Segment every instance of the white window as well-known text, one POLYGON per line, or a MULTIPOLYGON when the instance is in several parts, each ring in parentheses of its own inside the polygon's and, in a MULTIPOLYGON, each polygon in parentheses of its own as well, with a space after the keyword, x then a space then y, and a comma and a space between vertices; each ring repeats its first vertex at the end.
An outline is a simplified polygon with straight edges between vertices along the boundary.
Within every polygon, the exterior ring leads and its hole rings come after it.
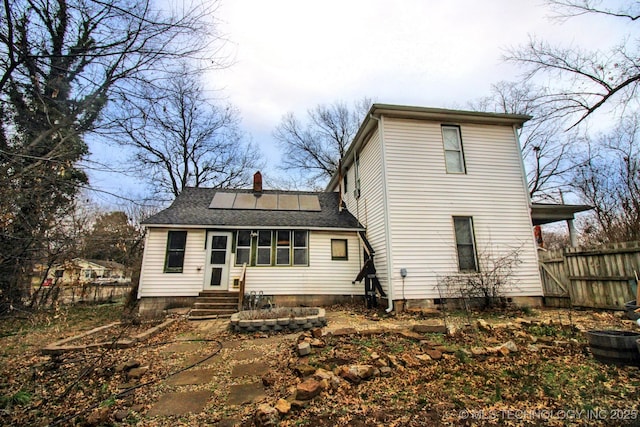
POLYGON ((442 126, 442 132, 446 167, 447 173, 466 173, 465 168, 464 157, 460 132, 460 128, 456 126, 442 126))
POLYGON ((473 229, 473 224, 472 217, 453 217, 458 260, 459 270, 463 272, 468 271, 478 271, 473 229))

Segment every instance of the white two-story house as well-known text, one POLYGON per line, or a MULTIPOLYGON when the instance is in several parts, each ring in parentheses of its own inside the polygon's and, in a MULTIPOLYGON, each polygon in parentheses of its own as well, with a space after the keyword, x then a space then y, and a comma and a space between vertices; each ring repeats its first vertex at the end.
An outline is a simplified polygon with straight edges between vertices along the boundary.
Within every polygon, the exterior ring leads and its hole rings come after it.
POLYGON ((518 254, 504 289, 506 296, 516 301, 534 305, 539 304, 542 291, 537 261, 536 245, 533 239, 531 209, 517 132, 529 116, 486 113, 391 105, 373 104, 342 161, 342 172, 335 175, 327 187, 327 191, 341 191, 346 207, 366 230, 366 238, 375 251, 375 263, 378 277, 389 298, 389 307, 393 308, 393 301, 406 301, 410 305, 431 305, 441 297, 451 297, 451 289, 443 289, 442 282, 451 276, 468 274, 492 267, 491 260, 518 254))
POLYGON ((441 284, 449 278, 483 271, 489 256, 496 258, 515 252, 518 256, 503 287, 504 295, 519 304, 540 305, 542 293, 532 226, 532 212, 517 133, 529 116, 375 104, 371 108, 325 192, 290 192, 262 189, 259 177, 251 190, 186 189, 169 208, 146 220, 147 234, 139 291, 142 307, 155 310, 178 304, 190 304, 205 291, 239 292, 238 282, 242 282, 246 293, 262 294, 276 304, 319 304, 361 298, 365 293, 363 284, 355 281, 370 253, 374 255, 375 267, 389 310, 402 306, 432 306, 445 296, 441 284))

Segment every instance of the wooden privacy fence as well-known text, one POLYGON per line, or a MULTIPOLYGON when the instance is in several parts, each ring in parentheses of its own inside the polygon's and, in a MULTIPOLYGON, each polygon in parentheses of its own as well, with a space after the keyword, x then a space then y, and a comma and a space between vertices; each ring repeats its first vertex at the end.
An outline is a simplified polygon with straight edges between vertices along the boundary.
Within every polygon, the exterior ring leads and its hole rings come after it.
POLYGON ((623 309, 626 302, 636 299, 636 293, 637 279, 640 274, 640 241, 611 244, 594 249, 576 248, 549 251, 539 250, 540 270, 546 305, 553 306, 569 306, 614 309, 623 309))

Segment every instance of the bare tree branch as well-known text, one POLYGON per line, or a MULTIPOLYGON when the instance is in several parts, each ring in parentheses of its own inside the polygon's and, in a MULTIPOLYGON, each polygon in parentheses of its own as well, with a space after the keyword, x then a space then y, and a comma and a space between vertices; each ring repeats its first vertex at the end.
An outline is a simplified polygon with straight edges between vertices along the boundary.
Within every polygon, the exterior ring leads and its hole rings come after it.
POLYGON ((360 101, 355 103, 352 110, 344 102, 335 102, 329 105, 323 104, 315 106, 307 111, 307 122, 302 124, 292 112, 283 116, 273 135, 283 149, 283 168, 291 173, 296 172, 303 174, 307 186, 313 188, 321 188, 337 170, 339 161, 344 155, 368 109, 371 104, 371 99, 364 98, 360 101))
MULTIPOLYGON (((637 93, 640 80, 640 45, 632 33, 606 51, 583 50, 575 46, 558 47, 532 37, 527 45, 508 48, 504 59, 523 66, 525 73, 525 81, 538 77, 548 77, 546 101, 554 110, 557 117, 572 117, 570 128, 576 127, 595 112, 605 107, 613 109, 619 107, 624 111, 632 101, 637 102, 637 93)), ((599 15, 619 20, 623 19, 635 22, 640 15, 640 1, 617 2, 606 2, 591 0, 549 0, 548 3, 556 13, 555 17, 561 19, 575 19, 584 15, 599 15)))
POLYGON ((261 167, 260 155, 256 147, 245 141, 239 127, 240 118, 237 111, 229 105, 217 105, 205 99, 196 71, 182 73, 163 88, 146 87, 137 98, 129 97, 120 101, 127 107, 114 112, 118 115, 109 117, 114 125, 108 136, 112 141, 133 147, 135 151, 134 162, 149 176, 149 182, 157 192, 178 196, 186 186, 202 187, 234 188, 246 185, 255 170, 261 167))

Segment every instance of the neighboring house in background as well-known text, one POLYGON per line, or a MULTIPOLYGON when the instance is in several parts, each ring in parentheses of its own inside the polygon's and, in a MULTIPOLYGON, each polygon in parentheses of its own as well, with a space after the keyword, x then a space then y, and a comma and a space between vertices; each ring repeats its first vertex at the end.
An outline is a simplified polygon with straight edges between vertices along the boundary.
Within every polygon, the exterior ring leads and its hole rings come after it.
MULTIPOLYGON (((365 262, 365 252, 374 252, 378 278, 388 296, 389 310, 397 303, 432 306, 441 295, 438 288, 440 278, 479 270, 479 254, 488 251, 497 254, 518 249, 520 261, 513 272, 506 294, 515 301, 539 306, 542 292, 532 225, 537 220, 529 198, 517 132, 529 116, 374 104, 342 161, 342 169, 331 180, 325 193, 266 191, 260 189, 234 191, 187 187, 169 208, 144 221, 147 232, 139 291, 142 311, 189 304, 203 289, 233 290, 242 273, 242 265, 246 262, 246 292, 262 292, 278 304, 320 304, 364 294, 363 284, 352 284, 365 262)), ((573 218, 573 211, 557 211, 543 210, 557 215, 554 220, 573 218)))
POLYGON ((57 281, 58 284, 63 285, 93 283, 110 283, 112 282, 125 283, 131 282, 131 274, 127 270, 125 266, 117 262, 92 259, 76 258, 62 264, 55 265, 51 268, 47 277, 49 282, 57 281))

